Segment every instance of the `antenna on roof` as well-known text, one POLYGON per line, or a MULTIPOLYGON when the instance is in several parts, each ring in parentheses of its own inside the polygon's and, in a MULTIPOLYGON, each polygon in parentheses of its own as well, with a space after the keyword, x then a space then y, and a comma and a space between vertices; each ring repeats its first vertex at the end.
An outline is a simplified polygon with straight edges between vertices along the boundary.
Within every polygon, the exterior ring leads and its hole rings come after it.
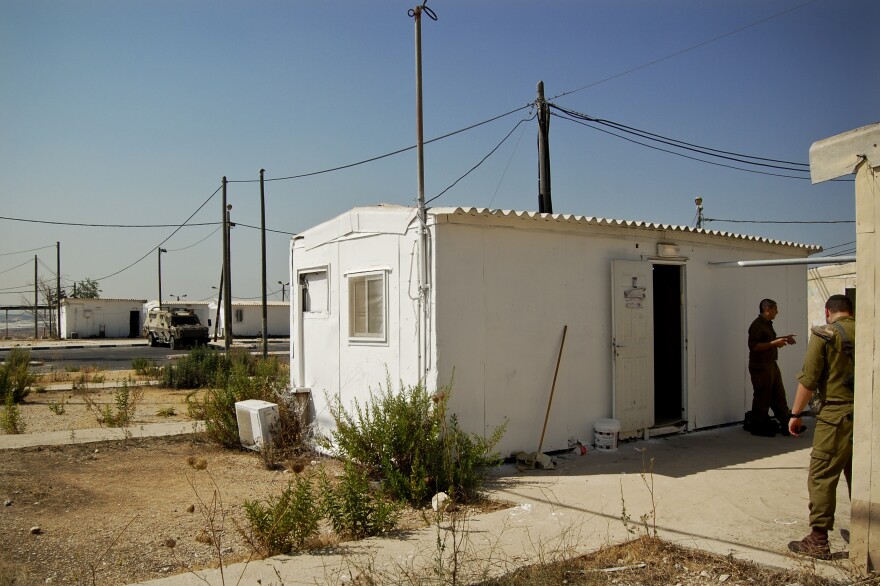
POLYGON ((697 196, 694 201, 697 207, 697 214, 695 227, 698 229, 702 229, 703 227, 704 216, 703 215, 703 201, 702 197, 697 196))

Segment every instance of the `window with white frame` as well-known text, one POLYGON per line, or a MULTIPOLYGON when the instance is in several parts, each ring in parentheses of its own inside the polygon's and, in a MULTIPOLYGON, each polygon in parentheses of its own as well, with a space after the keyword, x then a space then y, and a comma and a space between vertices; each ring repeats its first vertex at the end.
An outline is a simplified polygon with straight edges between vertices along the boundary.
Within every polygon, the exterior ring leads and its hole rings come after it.
POLYGON ((384 341, 386 337, 386 302, 385 298, 386 284, 385 271, 352 275, 348 276, 349 298, 349 336, 351 340, 376 341, 384 341))
POLYGON ((302 311, 305 313, 316 314, 323 314, 327 312, 329 307, 328 270, 326 268, 319 270, 311 270, 300 274, 300 281, 302 288, 302 311))

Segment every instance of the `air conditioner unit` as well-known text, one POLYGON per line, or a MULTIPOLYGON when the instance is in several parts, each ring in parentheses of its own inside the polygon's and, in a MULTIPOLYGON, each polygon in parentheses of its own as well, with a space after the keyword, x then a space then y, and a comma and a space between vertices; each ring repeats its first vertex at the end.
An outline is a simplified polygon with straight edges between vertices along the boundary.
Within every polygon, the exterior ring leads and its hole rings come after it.
POLYGON ((271 441, 271 434, 279 420, 279 413, 277 404, 259 400, 246 400, 235 403, 236 417, 241 445, 246 448, 259 450, 264 443, 271 441))

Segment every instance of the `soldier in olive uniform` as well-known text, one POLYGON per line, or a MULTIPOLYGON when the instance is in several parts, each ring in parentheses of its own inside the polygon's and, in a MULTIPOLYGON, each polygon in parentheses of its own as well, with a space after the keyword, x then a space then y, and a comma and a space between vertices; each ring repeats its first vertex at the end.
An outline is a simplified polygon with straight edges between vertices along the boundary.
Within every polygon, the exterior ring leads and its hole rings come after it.
POLYGON ((759 305, 760 313, 750 326, 748 332, 749 363, 748 367, 753 387, 753 397, 752 408, 747 417, 746 427, 754 435, 773 437, 777 431, 781 431, 787 436, 789 412, 783 381, 777 362, 778 348, 796 343, 793 335, 777 336, 772 321, 778 314, 777 303, 771 299, 763 299, 759 305), (771 421, 769 417, 769 409, 771 409, 783 428, 771 421))
POLYGON ((828 533, 833 528, 836 505, 836 489, 842 472, 849 488, 851 479, 853 442, 854 356, 855 324, 852 301, 844 295, 832 295, 825 304, 826 325, 813 328, 799 382, 789 426, 790 432, 796 436, 799 429, 801 412, 805 409, 815 390, 822 405, 817 417, 808 480, 811 533, 802 540, 789 543, 789 549, 794 552, 821 559, 830 557, 828 533))

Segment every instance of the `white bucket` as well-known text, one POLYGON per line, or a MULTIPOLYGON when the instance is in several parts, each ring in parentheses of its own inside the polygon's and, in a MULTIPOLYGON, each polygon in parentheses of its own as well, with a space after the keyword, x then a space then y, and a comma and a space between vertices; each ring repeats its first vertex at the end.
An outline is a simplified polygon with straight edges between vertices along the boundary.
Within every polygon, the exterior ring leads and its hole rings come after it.
POLYGON ((613 419, 599 419, 594 424, 594 441, 597 452, 613 452, 617 450, 618 436, 620 429, 620 421, 613 419))

